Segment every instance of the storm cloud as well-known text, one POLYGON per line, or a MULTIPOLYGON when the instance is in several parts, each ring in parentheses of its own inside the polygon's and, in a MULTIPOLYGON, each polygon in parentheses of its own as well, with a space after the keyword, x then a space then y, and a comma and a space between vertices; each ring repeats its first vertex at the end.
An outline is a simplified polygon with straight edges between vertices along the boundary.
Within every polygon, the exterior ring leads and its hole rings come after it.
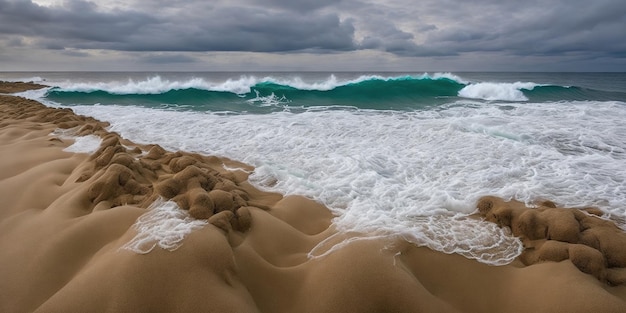
POLYGON ((61 6, 44 7, 29 1, 16 1, 0 0, 0 33, 32 37, 38 42, 55 40, 58 47, 85 49, 106 49, 128 51, 241 51, 264 52, 296 51, 301 50, 340 51, 356 49, 353 40, 354 28, 349 21, 341 21, 337 14, 325 13, 297 13, 258 7, 206 7, 198 12, 191 6, 171 11, 155 9, 150 13, 142 13, 133 9, 118 9, 107 11, 100 9, 96 4, 80 0, 69 0, 61 6))
POLYGON ((63 51, 65 56, 87 58, 91 51, 107 51, 136 56, 136 52, 146 53, 137 60, 154 64, 200 62, 202 56, 216 52, 244 52, 250 56, 293 55, 366 55, 402 63, 436 60, 460 64, 462 58, 483 54, 503 60, 517 57, 530 58, 551 58, 556 62, 566 60, 568 64, 598 60, 622 66, 626 63, 626 8, 619 0, 580 1, 576 0, 534 1, 507 1, 481 0, 469 2, 458 0, 423 0, 418 3, 407 0, 384 1, 380 0, 261 0, 201 1, 197 0, 113 1, 92 2, 81 0, 0 0, 0 52, 13 60, 20 54, 35 50, 63 51), (365 54, 358 51, 371 51, 365 54))

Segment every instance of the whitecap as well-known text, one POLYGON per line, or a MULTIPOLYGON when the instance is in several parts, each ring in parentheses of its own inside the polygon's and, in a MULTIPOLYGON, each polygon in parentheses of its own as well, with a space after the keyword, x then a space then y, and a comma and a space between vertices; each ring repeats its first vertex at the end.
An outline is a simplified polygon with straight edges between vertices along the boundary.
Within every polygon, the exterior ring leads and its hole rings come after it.
POLYGON ((458 96, 460 97, 472 99, 479 99, 493 101, 497 100, 504 101, 528 101, 528 99, 521 90, 531 90, 538 86, 537 84, 528 82, 524 83, 520 82, 512 83, 499 83, 481 82, 479 83, 473 83, 466 86, 458 92, 458 96))

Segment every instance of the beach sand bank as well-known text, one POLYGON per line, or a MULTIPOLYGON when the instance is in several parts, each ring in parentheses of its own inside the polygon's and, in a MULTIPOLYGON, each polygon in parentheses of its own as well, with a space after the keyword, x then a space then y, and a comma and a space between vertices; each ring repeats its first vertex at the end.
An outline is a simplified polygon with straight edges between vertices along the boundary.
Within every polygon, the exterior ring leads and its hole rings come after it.
MULTIPOLYGON (((157 145, 138 145, 105 130, 108 124, 74 114, 71 110, 48 108, 36 102, 8 95, 0 95, 0 265, 0 312, 626 312, 626 235, 611 222, 594 217, 598 210, 557 209, 549 201, 532 210, 519 203, 486 197, 477 204, 480 214, 488 220, 511 228, 514 234, 521 237, 527 250, 514 262, 505 266, 490 266, 456 255, 450 255, 411 245, 400 238, 364 238, 354 234, 337 234, 332 224, 332 215, 327 208, 307 198, 258 191, 246 181, 252 167, 237 161, 191 153, 167 151, 157 145), (92 154, 63 151, 75 143, 71 136, 97 136, 103 140, 92 154), (348 238, 360 238, 327 255, 323 244, 312 258, 308 252, 325 240, 336 242, 348 238)), ((2 89, 5 94, 16 89, 2 89)))

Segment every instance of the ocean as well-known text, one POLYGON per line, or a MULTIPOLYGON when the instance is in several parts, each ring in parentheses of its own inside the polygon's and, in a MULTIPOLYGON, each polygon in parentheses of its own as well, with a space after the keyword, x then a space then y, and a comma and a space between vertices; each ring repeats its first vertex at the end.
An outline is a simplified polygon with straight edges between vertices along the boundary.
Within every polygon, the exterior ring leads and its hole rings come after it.
POLYGON ((522 201, 529 205, 542 200, 549 200, 566 207, 598 207, 625 229, 626 207, 626 73, 266 73, 121 73, 103 72, 0 73, 0 80, 38 82, 51 87, 20 94, 51 106, 72 108, 75 112, 111 123, 110 129, 137 143, 156 143, 170 150, 181 150, 231 158, 255 166, 249 180, 261 189, 309 197, 328 206, 336 216, 334 221, 340 231, 369 234, 356 239, 386 236, 399 236, 415 244, 448 253, 456 253, 493 265, 507 264, 522 252, 521 241, 493 224, 469 218, 481 196, 491 195, 522 201))

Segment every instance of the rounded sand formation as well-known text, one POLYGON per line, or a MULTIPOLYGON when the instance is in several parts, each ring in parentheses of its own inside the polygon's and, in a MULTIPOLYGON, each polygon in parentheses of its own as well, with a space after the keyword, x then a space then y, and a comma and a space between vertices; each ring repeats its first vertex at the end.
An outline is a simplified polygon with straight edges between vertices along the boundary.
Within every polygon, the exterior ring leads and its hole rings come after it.
POLYGON ((577 209, 571 208, 559 208, 553 203, 549 201, 543 202, 536 208, 528 208, 522 203, 515 201, 507 202, 499 198, 491 197, 484 197, 477 204, 479 212, 486 220, 496 223, 502 227, 509 227, 514 235, 521 238, 524 244, 525 248, 520 258, 524 264, 529 265, 547 261, 561 262, 568 259, 580 270, 610 284, 616 285, 626 283, 626 233, 618 227, 611 221, 600 218, 603 212, 594 208, 577 209))
POLYGON ((141 149, 134 148, 130 149, 125 146, 122 139, 115 132, 105 136, 99 150, 91 156, 95 163, 88 197, 95 207, 99 202, 106 201, 114 206, 128 204, 146 207, 158 197, 175 201, 181 209, 188 211, 191 216, 197 219, 207 219, 221 229, 226 229, 224 225, 225 221, 231 224, 232 229, 243 232, 247 231, 251 224, 250 215, 244 210, 238 214, 240 208, 251 205, 245 200, 250 198, 245 189, 240 187, 235 177, 220 166, 215 166, 216 158, 182 152, 169 152, 159 146, 153 144, 145 155, 141 149), (221 214, 220 218, 210 219, 214 215, 226 211, 230 214, 221 214))

